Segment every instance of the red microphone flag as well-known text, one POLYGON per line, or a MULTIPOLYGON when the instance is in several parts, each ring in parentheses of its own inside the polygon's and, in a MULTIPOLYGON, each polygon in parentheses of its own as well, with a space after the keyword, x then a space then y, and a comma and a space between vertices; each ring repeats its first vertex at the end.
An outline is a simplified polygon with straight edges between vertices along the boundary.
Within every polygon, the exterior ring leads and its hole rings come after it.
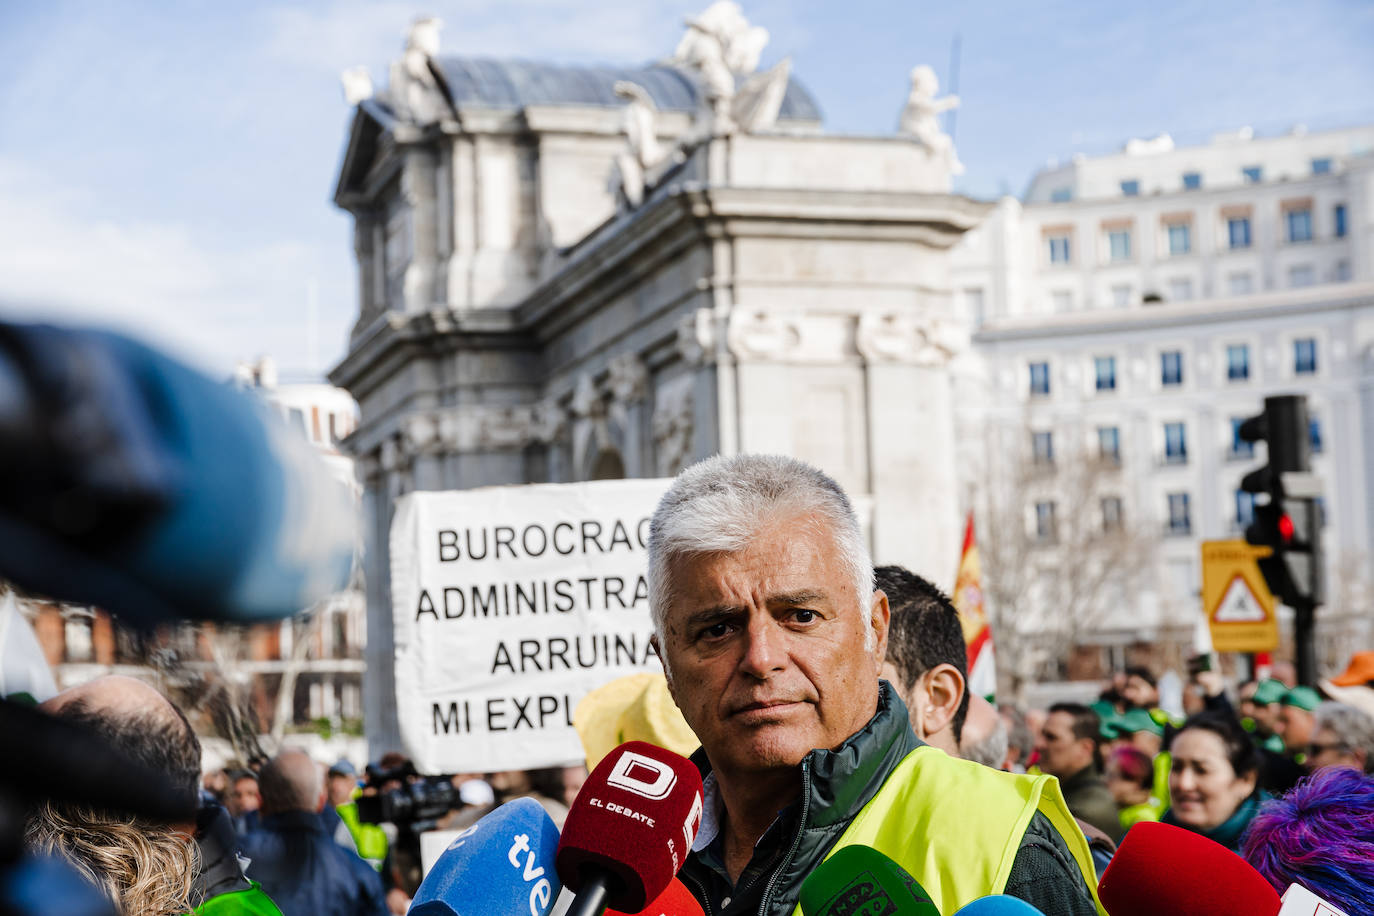
POLYGON ((556 858, 557 871, 564 884, 575 893, 595 874, 609 875, 607 905, 625 913, 638 913, 664 891, 684 862, 702 818, 702 781, 696 768, 687 758, 645 742, 633 741, 621 745, 604 758, 590 774, 571 807, 563 829, 556 858))

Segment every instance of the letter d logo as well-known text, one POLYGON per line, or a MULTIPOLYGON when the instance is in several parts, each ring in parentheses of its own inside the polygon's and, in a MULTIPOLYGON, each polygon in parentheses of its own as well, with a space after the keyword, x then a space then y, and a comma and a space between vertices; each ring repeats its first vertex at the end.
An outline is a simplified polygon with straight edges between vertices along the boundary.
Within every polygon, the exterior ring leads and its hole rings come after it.
POLYGON ((666 797, 676 783, 677 775, 669 765, 649 757, 628 750, 623 752, 607 779, 608 784, 651 800, 660 800, 666 797))

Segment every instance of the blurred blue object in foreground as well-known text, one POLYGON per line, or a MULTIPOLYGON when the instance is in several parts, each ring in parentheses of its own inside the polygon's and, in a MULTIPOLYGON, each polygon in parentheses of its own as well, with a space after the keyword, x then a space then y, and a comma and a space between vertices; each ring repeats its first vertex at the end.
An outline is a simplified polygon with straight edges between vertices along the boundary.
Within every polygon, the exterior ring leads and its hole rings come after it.
POLYGON ((291 616, 346 586, 353 560, 356 524, 353 496, 305 441, 258 399, 213 380, 131 339, 105 332, 0 322, 0 576, 32 592, 109 609, 128 624, 145 627, 180 618, 248 622, 291 616))

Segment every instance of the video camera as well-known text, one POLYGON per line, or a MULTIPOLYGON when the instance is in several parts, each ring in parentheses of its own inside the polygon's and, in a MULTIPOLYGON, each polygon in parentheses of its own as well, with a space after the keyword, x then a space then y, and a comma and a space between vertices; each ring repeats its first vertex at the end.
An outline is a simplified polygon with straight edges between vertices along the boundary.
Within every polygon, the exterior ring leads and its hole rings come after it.
POLYGON ((453 809, 463 807, 459 789, 453 785, 451 775, 424 776, 417 773, 412 763, 408 762, 386 771, 372 764, 366 768, 367 785, 377 789, 376 794, 364 794, 356 800, 359 820, 368 823, 392 823, 401 829, 418 833, 431 828, 437 820, 453 809), (399 787, 382 789, 388 782, 401 782, 399 787))

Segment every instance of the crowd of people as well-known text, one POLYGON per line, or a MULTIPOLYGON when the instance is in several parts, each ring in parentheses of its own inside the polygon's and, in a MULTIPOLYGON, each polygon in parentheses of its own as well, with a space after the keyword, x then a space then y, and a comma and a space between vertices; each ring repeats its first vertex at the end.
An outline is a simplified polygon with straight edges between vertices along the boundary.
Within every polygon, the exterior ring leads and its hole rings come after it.
MULTIPOLYGON (((693 757, 706 786, 703 819, 680 878, 709 913, 791 914, 803 879, 837 847, 860 844, 879 850, 908 872, 945 913, 989 893, 1020 897, 1048 916, 1100 915, 1097 881, 1125 834, 1140 822, 1161 821, 1203 835, 1240 854, 1279 891, 1296 881, 1356 916, 1374 899, 1374 652, 1357 653, 1346 670, 1317 688, 1295 685, 1288 670, 1229 691, 1220 674, 1197 665, 1185 692, 1185 717, 1164 711, 1154 673, 1138 666, 1119 673, 1094 703, 1059 702, 1043 710, 996 706, 971 692, 960 618, 946 594, 901 566, 873 567, 849 500, 835 482, 802 462, 777 456, 709 459, 683 472, 660 504, 650 527, 649 572, 654 638, 668 692, 700 745, 693 757)), ((336 916, 403 914, 421 879, 416 824, 375 824, 360 815, 360 800, 421 779, 397 753, 360 772, 346 759, 325 766, 299 749, 202 776, 199 740, 181 712, 155 689, 130 678, 105 676, 43 703, 44 711, 87 727, 200 805, 195 821, 168 824, 51 800, 35 806, 25 833, 29 848, 62 856, 107 893, 124 914, 336 916)), ((451 777, 452 803, 422 826, 463 827, 517 796, 534 796, 560 825, 586 774, 581 767, 451 777)))

